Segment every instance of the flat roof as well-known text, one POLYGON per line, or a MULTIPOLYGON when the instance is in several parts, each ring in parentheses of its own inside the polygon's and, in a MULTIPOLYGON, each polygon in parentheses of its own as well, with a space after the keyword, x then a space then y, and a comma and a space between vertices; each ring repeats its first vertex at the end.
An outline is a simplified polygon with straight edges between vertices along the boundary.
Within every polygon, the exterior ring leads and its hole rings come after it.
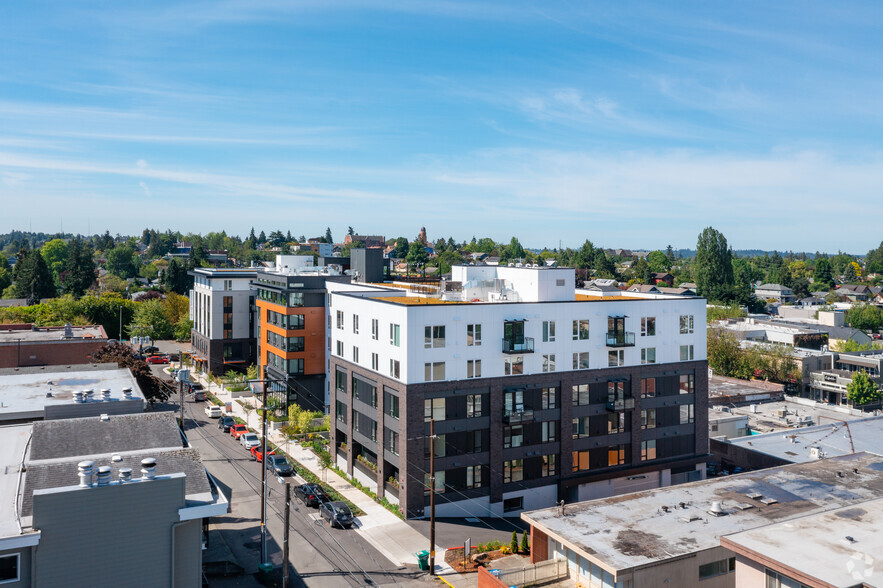
POLYGON ((73 338, 64 338, 65 331, 65 327, 41 327, 36 331, 29 329, 5 329, 0 324, 0 343, 17 343, 20 339, 22 342, 65 341, 78 341, 86 339, 107 339, 108 337, 101 326, 75 326, 71 328, 73 338))
POLYGON ((877 559, 883 551, 883 533, 878 532, 883 524, 883 498, 845 507, 727 536, 722 542, 724 546, 749 557, 759 557, 777 562, 830 586, 846 588, 860 584, 868 586, 883 586, 883 567, 877 559))
POLYGON ((883 437, 883 415, 846 421, 834 421, 814 426, 748 436, 727 441, 733 445, 796 463, 815 461, 818 458, 811 456, 811 448, 817 447, 828 457, 841 456, 864 451, 882 451, 881 441, 883 437))
POLYGON ((32 430, 32 425, 28 424, 14 425, 0 426, 0 480, 0 510, 0 538, 19 535, 19 529, 16 516, 18 510, 12 507, 16 501, 20 475, 19 470, 32 430))
POLYGON ((128 368, 119 368, 114 364, 92 364, 90 365, 33 367, 27 368, 7 368, 0 371, 0 421, 29 418, 42 418, 45 408, 50 405, 69 404, 74 403, 74 392, 86 389, 94 389, 96 401, 101 398, 100 390, 106 388, 111 390, 111 400, 118 400, 122 398, 122 389, 126 387, 132 388, 132 397, 143 399, 143 393, 128 368))
POLYGON ((557 507, 523 513, 521 518, 587 559, 617 573, 653 565, 666 560, 717 547, 722 536, 883 497, 883 456, 867 453, 862 453, 805 463, 795 464, 568 505, 562 517, 557 507), (725 516, 716 516, 709 513, 713 502, 720 502, 725 516))

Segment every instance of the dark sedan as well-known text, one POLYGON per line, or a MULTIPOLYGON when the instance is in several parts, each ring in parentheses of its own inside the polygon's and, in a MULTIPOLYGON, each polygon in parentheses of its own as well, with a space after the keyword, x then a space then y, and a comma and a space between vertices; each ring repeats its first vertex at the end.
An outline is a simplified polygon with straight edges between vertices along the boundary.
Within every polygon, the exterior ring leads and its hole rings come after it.
POLYGON ((233 417, 227 416, 222 416, 218 422, 218 428, 223 430, 224 433, 228 433, 233 425, 236 424, 233 417))
POLYGON ((299 498, 308 506, 319 506, 328 501, 328 497, 321 486, 317 484, 311 484, 309 483, 298 486, 294 488, 295 496, 299 498))
POLYGON ((342 528, 350 528, 353 523, 353 517, 352 513, 348 507, 344 502, 336 501, 338 502, 326 502, 320 505, 319 510, 321 516, 328 521, 331 527, 338 526, 342 528))

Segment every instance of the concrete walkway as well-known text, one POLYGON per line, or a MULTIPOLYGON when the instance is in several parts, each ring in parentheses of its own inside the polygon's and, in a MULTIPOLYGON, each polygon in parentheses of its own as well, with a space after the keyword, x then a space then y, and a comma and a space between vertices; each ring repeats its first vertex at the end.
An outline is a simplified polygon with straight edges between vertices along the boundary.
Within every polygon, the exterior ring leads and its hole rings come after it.
MULTIPOLYGON (((268 439, 278 446, 284 448, 285 452, 318 477, 326 485, 332 488, 366 513, 357 518, 355 531, 361 535, 394 564, 400 566, 416 564, 415 552, 428 549, 428 539, 378 503, 330 469, 321 469, 318 457, 309 449, 304 448, 296 442, 290 441, 279 431, 269 431, 268 439)), ((259 415, 254 411, 247 415, 242 406, 228 393, 214 384, 209 385, 204 375, 194 376, 213 394, 221 401, 231 403, 232 415, 242 419, 260 435, 262 426, 259 415)), ((477 585, 476 574, 460 575, 444 561, 444 550, 436 545, 435 572, 454 588, 472 588, 477 585)))

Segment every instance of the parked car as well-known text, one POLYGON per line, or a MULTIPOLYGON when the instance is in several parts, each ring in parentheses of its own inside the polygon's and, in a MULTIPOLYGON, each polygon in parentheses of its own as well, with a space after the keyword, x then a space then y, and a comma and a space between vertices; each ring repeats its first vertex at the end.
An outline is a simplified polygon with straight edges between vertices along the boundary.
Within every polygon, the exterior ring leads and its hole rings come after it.
POLYGON ((204 389, 203 385, 199 382, 195 381, 193 381, 189 383, 190 391, 193 392, 198 390, 202 390, 204 389))
POLYGON ((293 474, 293 469, 291 465, 284 456, 274 455, 268 459, 268 468, 272 469, 275 474, 279 476, 289 476, 293 474))
POLYGON ((331 527, 338 526, 342 528, 350 528, 353 523, 353 517, 352 513, 346 504, 340 501, 324 502, 319 507, 319 514, 328 521, 331 527))
POLYGON ((248 433, 248 427, 243 424, 235 424, 230 427, 229 432, 234 438, 239 439, 243 434, 248 433))
POLYGON ((240 443, 245 449, 250 451, 252 448, 260 446, 260 441, 258 437, 255 433, 244 433, 239 437, 240 443))
POLYGON ((206 392, 203 390, 197 390, 192 393, 193 400, 198 402, 199 401, 205 401, 207 397, 206 392))
POLYGON ((218 422, 218 428, 223 430, 224 433, 229 432, 231 428, 236 424, 233 418, 229 416, 221 416, 218 422))
MULTIPOLYGON (((259 462, 263 462, 263 455, 262 450, 260 446, 251 448, 251 452, 253 459, 259 462)), ((271 450, 267 452, 268 457, 272 458, 273 455, 275 455, 275 451, 271 450)))
POLYGON ((205 411, 206 415, 210 418, 220 418, 222 415, 222 411, 221 407, 212 404, 205 407, 205 411))
POLYGON ((154 355, 147 358, 147 363, 152 364, 167 364, 170 362, 167 356, 154 355))
POLYGON ((142 348, 138 351, 142 354, 145 355, 155 354, 159 352, 159 348, 155 346, 147 346, 142 348))
POLYGON ((319 484, 312 483, 308 483, 295 487, 294 490, 295 496, 301 499, 306 506, 319 506, 324 503, 329 501, 328 497, 324 490, 319 484))
POLYGON ((168 357, 169 357, 170 361, 177 362, 181 361, 180 360, 180 354, 178 353, 170 353, 168 357))

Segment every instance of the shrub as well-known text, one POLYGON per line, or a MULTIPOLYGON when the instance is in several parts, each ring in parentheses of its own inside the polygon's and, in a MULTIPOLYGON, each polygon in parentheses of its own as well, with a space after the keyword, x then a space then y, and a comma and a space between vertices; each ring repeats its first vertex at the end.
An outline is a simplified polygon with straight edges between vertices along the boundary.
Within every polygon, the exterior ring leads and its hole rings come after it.
POLYGON ((509 547, 512 554, 513 553, 517 553, 519 544, 518 541, 517 532, 513 531, 509 547))
POLYGON ((521 545, 521 552, 527 554, 530 552, 530 547, 528 535, 527 531, 525 531, 522 536, 521 545))

